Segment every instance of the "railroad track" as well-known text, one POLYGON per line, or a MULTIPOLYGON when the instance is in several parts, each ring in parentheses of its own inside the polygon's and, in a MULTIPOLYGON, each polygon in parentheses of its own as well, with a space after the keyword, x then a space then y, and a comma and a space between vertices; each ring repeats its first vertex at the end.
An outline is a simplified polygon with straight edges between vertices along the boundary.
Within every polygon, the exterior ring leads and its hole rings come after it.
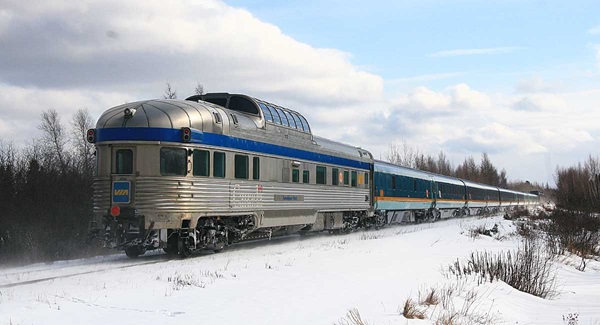
POLYGON ((3 289, 49 281, 96 273, 100 273, 113 270, 124 269, 140 266, 162 263, 167 262, 171 259, 167 254, 160 255, 152 255, 132 261, 127 258, 116 260, 115 263, 107 263, 102 261, 86 264, 68 265, 59 267, 19 272, 0 274, 0 277, 9 278, 5 283, 0 282, 0 289, 3 289), (45 274, 52 272, 54 273, 61 270, 63 274, 52 276, 48 276, 45 274), (18 277, 17 281, 10 281, 10 277, 18 277), (93 269, 97 265, 104 265, 104 267, 93 269), (68 268, 75 268, 70 272, 68 268), (22 280, 24 277, 29 279, 22 280), (88 270, 81 270, 83 268, 88 270))

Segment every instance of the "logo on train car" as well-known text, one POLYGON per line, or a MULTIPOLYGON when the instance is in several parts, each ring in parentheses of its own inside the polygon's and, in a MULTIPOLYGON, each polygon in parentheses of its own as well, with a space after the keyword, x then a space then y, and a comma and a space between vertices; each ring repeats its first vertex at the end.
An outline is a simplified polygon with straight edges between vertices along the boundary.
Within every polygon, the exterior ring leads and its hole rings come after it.
POLYGON ((115 203, 129 203, 130 201, 130 182, 128 181, 114 181, 113 184, 112 196, 114 204, 115 203))

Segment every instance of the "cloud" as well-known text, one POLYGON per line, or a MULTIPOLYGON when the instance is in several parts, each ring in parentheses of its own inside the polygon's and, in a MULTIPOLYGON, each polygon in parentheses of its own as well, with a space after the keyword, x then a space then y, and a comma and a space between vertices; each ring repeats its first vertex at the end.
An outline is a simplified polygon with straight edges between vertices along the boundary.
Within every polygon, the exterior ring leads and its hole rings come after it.
POLYGON ((565 100, 562 96, 556 94, 548 93, 536 93, 515 99, 512 105, 513 110, 528 111, 535 111, 539 112, 543 111, 548 112, 561 112, 567 110, 568 106, 565 100))
POLYGON ((517 83, 516 91, 520 93, 531 93, 548 92, 552 92, 559 91, 562 87, 561 82, 549 83, 542 78, 538 76, 534 76, 527 78, 522 79, 517 83))
POLYGON ((594 27, 589 29, 588 32, 590 34, 595 35, 599 35, 600 33, 600 25, 594 27))
POLYGON ((460 49, 439 51, 428 55, 430 57, 451 57, 456 56, 479 55, 502 54, 512 53, 518 50, 522 49, 522 47, 497 47, 493 48, 488 48, 460 49))
POLYGON ((129 95, 113 92, 93 92, 83 93, 77 90, 68 90, 46 89, 29 88, 0 84, 0 120, 5 122, 0 127, 0 139, 22 143, 31 140, 31 135, 36 133, 40 120, 41 113, 50 109, 55 109, 60 112, 61 119, 64 125, 68 125, 71 117, 78 109, 88 109, 93 116, 99 116, 106 108, 127 102, 129 95))
POLYGON ((461 83, 451 88, 452 96, 453 103, 460 107, 476 109, 489 108, 491 105, 491 101, 489 96, 481 92, 476 91, 470 88, 467 84, 461 83))
POLYGON ((25 6, 13 1, 3 11, 3 50, 0 54, 1 81, 21 86, 72 88, 117 89, 160 93, 166 79, 190 94, 198 79, 209 90, 225 90, 265 94, 285 94, 290 98, 303 96, 316 102, 338 105, 354 101, 365 101, 381 98, 383 91, 383 80, 379 76, 363 71, 351 63, 349 54, 335 49, 315 48, 292 39, 275 26, 260 21, 247 11, 231 7, 219 1, 147 1, 142 5, 137 1, 123 1, 110 0, 102 2, 86 1, 69 2, 63 1, 42 2, 35 6, 25 6))

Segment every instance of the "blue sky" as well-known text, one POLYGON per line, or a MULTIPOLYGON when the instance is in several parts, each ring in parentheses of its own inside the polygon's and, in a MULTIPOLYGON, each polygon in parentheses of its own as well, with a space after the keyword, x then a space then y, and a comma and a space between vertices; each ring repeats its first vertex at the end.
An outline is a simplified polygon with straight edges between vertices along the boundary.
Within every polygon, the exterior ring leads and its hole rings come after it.
POLYGON ((315 134, 371 150, 376 157, 384 157, 391 143, 405 142, 428 155, 444 151, 456 166, 468 155, 478 159, 486 151, 497 166, 506 169, 510 179, 552 183, 555 166, 568 166, 584 160, 588 155, 599 156, 600 134, 600 1, 251 1, 189 0, 155 1, 135 0, 73 1, 53 0, 28 2, 4 0, 0 13, 0 142, 26 145, 22 130, 32 130, 34 136, 40 136, 36 127, 41 112, 54 107, 66 124, 77 109, 87 108, 96 119, 104 110, 122 103, 161 97, 168 81, 184 99, 200 82, 206 91, 248 94, 299 111, 307 117, 315 134))
POLYGON ((600 23, 600 4, 596 1, 313 1, 226 1, 231 5, 245 8, 262 20, 276 25, 287 35, 316 47, 340 49, 351 54, 351 62, 381 76, 387 80, 404 79, 430 75, 455 75, 450 77, 430 82, 430 86, 441 87, 453 82, 469 80, 470 85, 489 90, 511 90, 505 83, 518 76, 539 75, 550 78, 565 77, 573 78, 576 84, 597 81, 585 79, 585 75, 596 63, 595 53, 589 44, 600 41, 600 33, 593 35, 587 31, 600 23), (442 52, 465 49, 479 49, 481 54, 462 55, 442 52))

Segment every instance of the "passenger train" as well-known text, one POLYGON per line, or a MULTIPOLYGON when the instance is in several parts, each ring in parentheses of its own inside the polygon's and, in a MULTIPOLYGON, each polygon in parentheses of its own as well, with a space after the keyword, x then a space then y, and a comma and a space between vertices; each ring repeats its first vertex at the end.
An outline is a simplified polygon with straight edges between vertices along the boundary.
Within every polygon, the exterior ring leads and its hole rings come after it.
POLYGON ((86 139, 96 147, 97 173, 94 183, 94 197, 92 233, 102 237, 107 246, 122 249, 130 257, 137 257, 149 250, 162 248, 168 253, 186 257, 198 250, 222 250, 225 246, 242 241, 298 233, 303 234, 322 231, 341 232, 366 227, 380 227, 388 224, 432 220, 510 209, 539 203, 537 196, 399 166, 376 160, 368 150, 333 141, 314 135, 306 118, 296 111, 245 95, 221 93, 191 96, 185 100, 151 100, 129 103, 109 109, 100 116, 95 129, 88 130, 86 139))

